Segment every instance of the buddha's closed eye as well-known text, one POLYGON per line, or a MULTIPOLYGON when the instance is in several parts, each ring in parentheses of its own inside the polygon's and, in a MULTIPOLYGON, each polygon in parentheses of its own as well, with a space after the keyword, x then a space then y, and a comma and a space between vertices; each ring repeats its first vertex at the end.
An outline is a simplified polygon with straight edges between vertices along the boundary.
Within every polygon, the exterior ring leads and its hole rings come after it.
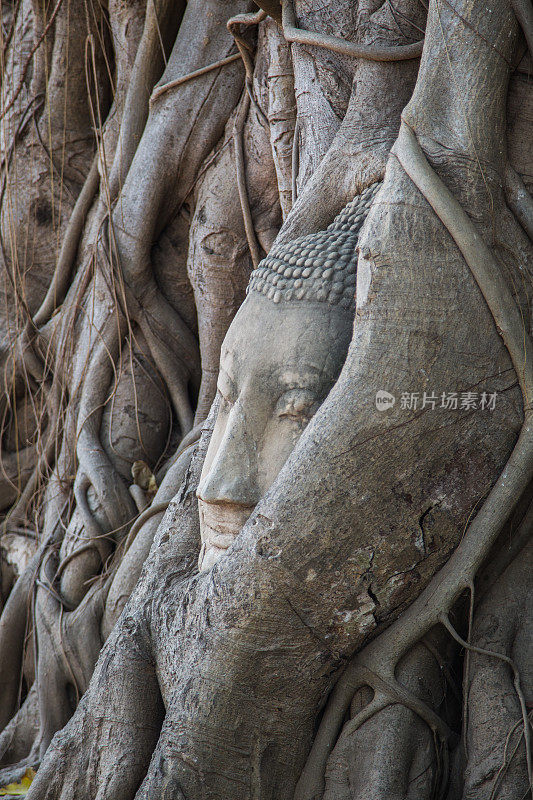
POLYGON ((276 405, 276 412, 279 418, 286 419, 300 423, 306 422, 312 417, 319 405, 319 401, 314 393, 307 389, 297 388, 286 391, 279 399, 276 405))

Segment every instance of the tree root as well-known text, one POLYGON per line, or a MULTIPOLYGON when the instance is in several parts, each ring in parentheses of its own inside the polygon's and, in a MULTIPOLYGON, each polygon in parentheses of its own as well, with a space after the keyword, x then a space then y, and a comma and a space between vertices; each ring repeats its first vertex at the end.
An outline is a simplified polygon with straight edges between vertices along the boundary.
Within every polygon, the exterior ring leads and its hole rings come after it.
POLYGON ((291 163, 292 167, 291 193, 292 197, 292 205, 296 202, 298 195, 298 188, 297 184, 299 168, 299 135, 300 133, 298 119, 295 123, 293 142, 291 163))
POLYGON ((227 23, 227 28, 234 38, 245 67, 246 76, 245 81, 246 91, 249 97, 250 101, 256 112, 264 124, 269 124, 255 97, 253 89, 253 74, 254 66, 252 56, 253 50, 244 38, 235 29, 242 25, 247 26, 253 26, 257 25, 267 17, 266 13, 262 10, 255 13, 237 15, 229 19, 227 23))
POLYGON ((140 530, 148 520, 155 516, 166 512, 170 501, 166 501, 164 502, 156 503, 150 506, 140 514, 131 527, 124 544, 124 553, 126 553, 140 530))
POLYGON ((246 189, 246 183, 244 165, 244 150, 243 141, 244 127, 251 103, 263 125, 268 126, 268 120, 257 101, 253 89, 253 64, 248 44, 234 29, 240 25, 254 26, 258 24, 266 18, 266 13, 262 10, 254 14, 242 14, 230 19, 227 24, 228 29, 233 35, 242 57, 246 72, 245 85, 248 101, 242 99, 240 108, 235 118, 234 133, 234 146, 237 183, 243 216, 244 225, 254 268, 258 265, 260 258, 260 250, 254 230, 248 195, 246 189))
MULTIPOLYGON (((183 202, 191 171, 195 172, 196 162, 200 166, 218 139, 218 126, 206 125, 204 105, 209 97, 217 96, 231 79, 231 61, 228 76, 211 71, 213 78, 199 77, 194 91, 182 82, 180 94, 185 100, 187 111, 178 103, 168 114, 170 100, 163 100, 153 110, 117 203, 110 218, 110 232, 112 243, 111 261, 117 268, 130 315, 137 321, 149 345, 153 359, 166 383, 184 435, 192 428, 193 416, 189 395, 194 395, 200 385, 200 364, 196 338, 179 314, 165 299, 158 288, 152 268, 151 245, 183 202), (139 180, 145 180, 145 163, 143 153, 153 161, 154 169, 139 198, 139 180), (169 152, 166 133, 179 130, 179 144, 169 152), (173 186, 178 187, 172 204, 167 203, 169 194, 173 186), (181 125, 182 113, 188 115, 181 125)), ((164 86, 198 70, 198 62, 216 57, 225 57, 231 44, 226 33, 218 36, 217 21, 222 13, 219 9, 208 14, 202 13, 202 24, 199 29, 195 8, 189 3, 163 78, 164 86), (176 54, 184 36, 187 40, 188 54, 186 64, 176 54), (191 46, 191 35, 196 44, 191 46)), ((226 105, 233 94, 233 86, 231 92, 225 91, 222 100, 226 105)))
POLYGON ((242 212, 245 232, 254 268, 258 265, 261 258, 260 247, 255 233, 246 183, 244 156, 244 129, 250 107, 252 104, 260 118, 264 119, 264 115, 255 98, 253 90, 253 64, 248 44, 234 29, 241 25, 253 26, 258 24, 267 16, 262 10, 254 14, 243 14, 235 16, 228 21, 227 27, 234 38, 245 67, 246 74, 245 83, 246 93, 241 99, 238 112, 235 117, 233 132, 234 153, 237 185, 242 212))
POLYGON ((239 110, 235 119, 233 139, 234 143, 234 150, 236 173, 236 178, 244 225, 247 240, 254 268, 258 265, 261 258, 260 253, 260 249, 254 229, 249 200, 246 185, 246 179, 244 167, 244 158, 243 135, 244 127, 250 106, 250 100, 247 92, 242 98, 239 110))
POLYGON ((26 567, 15 583, 0 617, 0 672, 2 679, 0 686, 0 729, 3 730, 15 712, 20 699, 21 676, 28 622, 36 578, 44 555, 48 548, 58 543, 59 535, 56 526, 49 537, 44 539, 26 567))
POLYGON ((294 75, 290 47, 286 42, 281 31, 273 22, 267 22, 265 26, 269 59, 267 75, 268 89, 268 126, 276 175, 279 198, 283 220, 285 220, 293 205, 292 193, 292 184, 294 172, 293 164, 296 118, 296 102, 294 86, 294 75))
MULTIPOLYGON (((491 794, 490 800, 494 800, 496 797, 496 792, 500 782, 504 777, 512 762, 517 752, 519 746, 523 737, 523 729, 515 744, 511 753, 508 759, 508 748, 512 737, 518 728, 522 723, 521 719, 510 728, 505 743, 502 764, 496 775, 493 788, 491 794)), ((529 725, 531 725, 533 711, 528 714, 529 725)))
POLYGON ((255 5, 260 8, 269 16, 281 27, 282 21, 282 5, 280 0, 255 0, 255 5))
POLYGON ((0 728, 3 730, 15 712, 20 699, 21 677, 25 638, 27 633, 28 621, 35 572, 38 567, 39 560, 34 556, 30 564, 18 579, 9 596, 0 618, 0 663, 2 678, 0 698, 0 728))
POLYGON ((96 493, 98 499, 106 513, 111 531, 119 532, 126 522, 136 516, 136 507, 124 481, 116 472, 101 444, 100 435, 102 416, 115 370, 114 366, 118 352, 120 340, 125 333, 125 320, 117 320, 112 314, 103 326, 99 341, 93 349, 89 366, 84 381, 84 390, 82 394, 78 416, 77 431, 77 452, 80 475, 84 475, 83 481, 89 481, 96 493))
POLYGON ((170 90, 178 87, 189 81, 206 74, 211 71, 221 68, 226 65, 235 62, 241 58, 241 54, 237 53, 189 73, 179 78, 156 87, 150 97, 150 107, 152 107, 161 96, 170 90))
POLYGON ((178 492, 190 463, 195 447, 202 429, 197 425, 193 439, 187 446, 179 448, 174 461, 167 472, 151 506, 144 511, 133 524, 120 552, 124 552, 110 579, 109 589, 106 594, 106 603, 101 626, 102 638, 106 640, 137 583, 142 567, 146 560, 156 531, 159 524, 154 518, 166 512, 172 500, 178 492), (154 520, 151 525, 146 525, 150 520, 154 520))
MULTIPOLYGON (((19 710, 0 734, 0 765, 31 766, 35 768, 38 757, 38 750, 34 744, 39 727, 36 684, 34 683, 19 710)), ((6 774, 7 769, 0 766, 0 786, 11 781, 11 776, 6 774)))
MULTIPOLYGON (((382 704, 378 705, 376 696, 369 702, 369 689, 356 693, 350 711, 354 718, 366 703, 374 707, 376 714, 356 730, 350 729, 351 721, 345 723, 327 766, 324 800, 382 800, 401 797, 405 800, 435 800, 444 796, 445 776, 448 771, 448 747, 446 741, 439 739, 413 711, 405 707, 401 700, 391 705, 389 696, 384 696, 382 704)), ((439 650, 447 638, 443 630, 437 638, 432 636, 436 646, 428 647, 425 641, 411 650, 398 664, 397 678, 404 688, 441 713, 448 707, 445 700, 447 679, 442 670, 439 650)))
POLYGON ((113 164, 109 175, 108 202, 108 210, 119 194, 126 178, 147 121, 150 104, 150 97, 155 81, 159 79, 166 59, 164 50, 166 46, 171 47, 185 8, 184 0, 149 0, 146 4, 145 22, 129 81, 113 164), (164 41, 160 35, 163 29, 164 41))
POLYGON ((192 430, 194 417, 188 390, 188 383, 190 377, 194 387, 198 389, 199 377, 199 363, 196 340, 179 315, 154 285, 149 301, 140 302, 128 286, 126 287, 127 303, 147 342, 154 362, 165 383, 180 425, 182 437, 192 430))
POLYGON ((36 447, 32 446, 25 448, 21 451, 7 452, 2 452, 2 448, 0 443, 0 467, 1 471, 0 494, 0 511, 7 509, 11 504, 17 500, 28 481, 34 472, 37 455, 36 447))
MULTIPOLYGON (((228 21, 227 26, 236 38, 246 67, 246 89, 226 127, 223 140, 214 152, 218 157, 215 165, 211 155, 207 160, 208 170, 202 177, 195 196, 195 212, 192 219, 188 256, 188 271, 196 302, 202 371, 202 376, 194 423, 205 420, 215 394, 221 343, 236 312, 244 298, 252 261, 257 263, 262 251, 268 251, 281 223, 278 199, 279 193, 274 190, 276 178, 272 143, 268 135, 268 125, 263 124, 264 112, 255 113, 259 106, 254 94, 260 94, 263 102, 270 98, 265 87, 266 48, 261 49, 259 58, 254 65, 246 40, 237 33, 238 26, 258 24, 265 15, 260 14, 238 15, 228 21), (226 149, 224 142, 232 142, 232 150, 226 149), (249 152, 245 163, 244 150, 249 152)), ((258 34, 260 44, 268 40, 271 30, 263 25, 258 34)), ((278 39, 278 44, 287 49, 286 44, 278 39)))
POLYGON ((282 8, 283 32, 287 42, 291 42, 320 47, 342 55, 347 55, 351 57, 383 62, 389 62, 409 60, 421 57, 424 41, 422 40, 409 45, 400 45, 392 47, 384 47, 365 45, 359 45, 328 34, 307 31, 297 27, 293 0, 283 0, 282 8))
MULTIPOLYGON (((525 702, 531 700, 533 689, 531 670, 532 618, 531 566, 533 553, 531 535, 518 556, 504 570, 481 602, 476 602, 476 613, 467 635, 459 635, 460 643, 470 658, 470 669, 464 672, 464 693, 468 698, 468 716, 463 722, 463 748, 466 757, 463 796, 489 800, 499 797, 522 798, 529 795, 531 788, 531 741, 530 721, 525 702)), ((454 625, 444 618, 442 622, 454 641, 458 641, 454 625)))
POLYGON ((2 529, 7 531, 8 525, 21 523, 26 517, 28 507, 38 489, 39 483, 44 476, 49 474, 55 462, 55 458, 57 430, 54 429, 54 423, 58 418, 54 415, 50 428, 45 441, 44 446, 31 475, 26 483, 15 504, 2 524, 2 529))
POLYGON ((58 0, 47 23, 33 47, 22 69, 20 78, 17 86, 9 101, 4 108, 0 110, 0 120, 3 119, 15 103, 21 92, 24 86, 24 82, 29 68, 32 63, 35 54, 45 39, 47 34, 53 25, 62 4, 63 0, 58 0))
POLYGON ((43 302, 33 318, 34 325, 38 327, 46 323, 64 299, 70 283, 74 262, 80 239, 88 213, 96 195, 99 184, 98 158, 98 153, 94 157, 91 167, 84 184, 75 204, 66 228, 53 277, 43 302))
POLYGON ((498 659, 502 661, 508 665, 512 673, 514 687, 519 701, 522 717, 528 775, 529 783, 530 787, 533 787, 533 770, 531 740, 531 733, 525 697, 521 687, 520 678, 520 674, 513 660, 509 657, 496 651, 478 647, 472 645, 461 637, 454 628, 447 613, 439 616, 439 621, 450 634, 454 640, 460 644, 465 650, 498 659))
POLYGON ((496 259, 461 206, 430 166, 413 132, 403 120, 399 135, 392 152, 446 227, 460 250, 476 281, 494 318, 496 327, 510 355, 524 397, 524 411, 527 423, 533 404, 533 345, 517 305, 502 274, 496 259))
POLYGON ((508 162, 506 168, 504 178, 504 188, 507 201, 509 206, 528 235, 533 241, 533 199, 520 177, 508 162))
MULTIPOLYGON (((310 800, 321 796, 327 759, 334 745, 347 709, 355 692, 365 686, 371 686, 377 694, 374 707, 364 711, 348 724, 355 729, 386 704, 386 698, 400 697, 394 669, 401 657, 439 623, 447 625, 447 615, 461 594, 472 587, 476 574, 498 538, 502 528, 533 478, 533 355, 532 344, 514 300, 493 255, 460 205, 431 167, 411 129, 403 122, 392 152, 448 230, 461 251, 486 301, 515 368, 524 399, 524 422, 517 442, 501 474, 449 560, 402 616, 353 658, 337 683, 330 697, 306 764, 297 786, 294 800, 310 800)), ((403 702, 423 719, 436 734, 443 733, 429 708, 405 695, 403 702)))
MULTIPOLYGON (((187 263, 189 279, 193 289, 197 312, 199 343, 202 367, 202 377, 195 414, 195 424, 202 422, 206 418, 215 395, 221 344, 233 317, 244 297, 251 267, 251 261, 243 224, 243 217, 236 183, 234 179, 235 169, 234 151, 223 147, 216 151, 219 157, 216 162, 211 164, 201 179, 195 198, 195 211, 192 220, 187 263)), ((227 142, 231 142, 233 138, 233 124, 231 120, 226 127, 227 142)))

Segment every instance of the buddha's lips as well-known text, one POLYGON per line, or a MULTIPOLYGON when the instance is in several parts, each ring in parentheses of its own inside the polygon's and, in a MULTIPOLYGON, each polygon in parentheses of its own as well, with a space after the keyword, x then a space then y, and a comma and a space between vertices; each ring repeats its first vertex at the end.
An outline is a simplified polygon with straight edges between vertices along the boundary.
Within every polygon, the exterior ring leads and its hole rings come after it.
POLYGON ((241 530, 254 509, 250 507, 233 506, 226 504, 213 504, 198 500, 201 534, 202 540, 207 546, 216 547, 220 549, 227 549, 241 530))

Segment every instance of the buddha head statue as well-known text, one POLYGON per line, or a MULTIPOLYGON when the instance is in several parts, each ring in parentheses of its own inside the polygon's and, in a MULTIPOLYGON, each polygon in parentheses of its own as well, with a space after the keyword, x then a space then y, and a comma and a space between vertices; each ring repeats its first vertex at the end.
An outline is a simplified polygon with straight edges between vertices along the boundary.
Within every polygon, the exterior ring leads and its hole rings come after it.
POLYGON ((374 185, 345 207, 325 231, 299 238, 288 244, 275 245, 267 256, 252 273, 246 298, 233 321, 222 345, 218 383, 219 407, 197 490, 202 545, 199 560, 200 571, 209 569, 227 550, 261 498, 272 484, 310 420, 326 397, 341 371, 352 334, 354 315, 358 234, 378 185, 374 185))

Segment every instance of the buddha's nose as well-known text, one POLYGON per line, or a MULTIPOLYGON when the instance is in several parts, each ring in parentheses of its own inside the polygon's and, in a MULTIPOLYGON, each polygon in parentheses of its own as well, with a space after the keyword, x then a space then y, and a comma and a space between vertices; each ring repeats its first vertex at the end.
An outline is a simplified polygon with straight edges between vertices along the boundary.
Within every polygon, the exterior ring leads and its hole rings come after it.
POLYGON ((247 428, 245 416, 239 402, 236 403, 229 416, 223 438, 220 442, 209 469, 201 478, 197 492, 198 498, 208 503, 227 503, 250 507, 255 506, 259 500, 256 478, 257 472, 257 451, 251 431, 247 428))

